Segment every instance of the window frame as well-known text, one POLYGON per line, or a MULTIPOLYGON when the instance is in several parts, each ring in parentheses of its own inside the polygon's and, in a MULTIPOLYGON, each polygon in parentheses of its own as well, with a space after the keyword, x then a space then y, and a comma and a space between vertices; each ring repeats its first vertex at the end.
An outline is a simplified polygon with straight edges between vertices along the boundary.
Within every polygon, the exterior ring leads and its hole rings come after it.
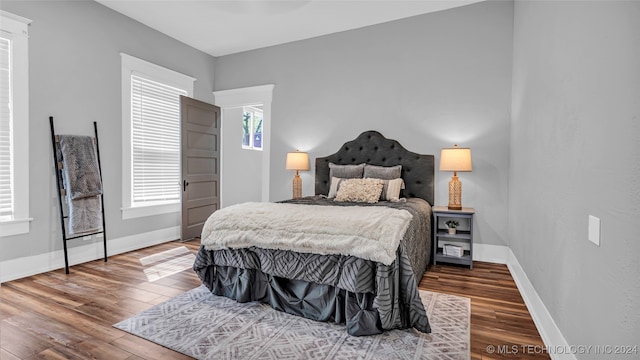
POLYGON ((11 104, 12 110, 12 164, 27 164, 27 166, 12 166, 13 178, 13 213, 6 219, 0 220, 0 237, 26 234, 30 232, 30 223, 33 219, 29 215, 29 90, 29 67, 28 44, 28 26, 32 21, 23 17, 1 10, 0 15, 2 36, 11 41, 11 76, 12 82, 11 86, 12 100, 11 104))
POLYGON ((249 141, 249 145, 244 145, 244 140, 242 143, 242 148, 248 150, 262 151, 264 147, 263 140, 264 142, 264 123, 265 125, 264 113, 262 109, 258 107, 254 106, 243 106, 243 122, 244 120, 244 114, 248 112, 252 113, 250 122, 249 141), (256 136, 254 125, 255 127, 255 122, 254 117, 256 113, 259 113, 261 117, 263 122, 262 127, 263 129, 261 139, 261 147, 255 147, 254 140, 255 142, 255 134, 256 136))
POLYGON ((132 99, 131 82, 131 76, 134 75, 186 91, 189 98, 193 96, 195 78, 183 74, 132 56, 121 52, 122 116, 122 209, 122 219, 129 219, 169 213, 176 213, 180 211, 180 200, 172 201, 156 202, 148 204, 134 204, 132 193, 133 184, 132 137, 132 110, 131 103, 132 99))

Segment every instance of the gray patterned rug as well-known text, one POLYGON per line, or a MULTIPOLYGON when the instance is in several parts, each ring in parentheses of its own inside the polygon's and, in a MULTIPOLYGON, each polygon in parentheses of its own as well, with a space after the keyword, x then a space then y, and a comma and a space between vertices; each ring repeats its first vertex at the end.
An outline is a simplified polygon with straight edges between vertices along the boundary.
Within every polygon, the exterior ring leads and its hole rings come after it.
POLYGON ((469 359, 470 339, 469 331, 470 299, 452 295, 423 291, 419 291, 432 327, 432 334, 425 334, 412 330, 392 330, 379 335, 362 337, 349 336, 344 326, 314 321, 276 311, 265 305, 257 303, 238 303, 227 298, 211 295, 205 287, 201 286, 114 325, 115 327, 197 359, 350 359, 469 359))

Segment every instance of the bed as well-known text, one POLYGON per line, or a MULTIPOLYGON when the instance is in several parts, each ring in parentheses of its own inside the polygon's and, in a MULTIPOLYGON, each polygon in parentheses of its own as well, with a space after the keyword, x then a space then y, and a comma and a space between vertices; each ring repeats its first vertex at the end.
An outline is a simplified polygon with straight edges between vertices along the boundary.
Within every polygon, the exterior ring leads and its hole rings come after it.
MULTIPOLYGON (((315 320, 344 324, 348 333, 355 336, 374 335, 390 329, 412 328, 425 333, 430 332, 429 322, 418 293, 417 285, 426 269, 431 250, 431 209, 434 193, 434 156, 410 152, 397 142, 375 131, 367 131, 342 146, 335 154, 316 159, 315 196, 275 203, 240 204, 213 213, 203 228, 202 242, 193 267, 205 286, 214 294, 234 299, 239 302, 260 301, 278 310, 315 320), (332 176, 360 164, 368 164, 368 169, 385 171, 401 164, 400 175, 404 184, 399 200, 367 203, 334 200, 345 194, 347 187, 360 180, 346 181, 338 191, 338 196, 332 195, 332 176), (304 223, 313 228, 297 229, 292 223, 304 223), (349 248, 345 250, 346 238, 358 240, 354 244, 349 240, 349 248), (287 244, 284 248, 281 239, 288 238, 287 244)), ((391 193, 391 181, 367 179, 359 181, 391 193)))

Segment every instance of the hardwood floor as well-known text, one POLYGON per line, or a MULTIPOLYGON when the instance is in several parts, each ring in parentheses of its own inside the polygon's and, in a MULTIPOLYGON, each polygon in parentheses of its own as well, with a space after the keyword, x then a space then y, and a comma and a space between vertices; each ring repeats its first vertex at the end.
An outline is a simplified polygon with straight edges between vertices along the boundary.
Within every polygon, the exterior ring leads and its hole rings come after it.
MULTIPOLYGON (((5 283, 0 286, 0 359, 150 359, 189 359, 181 354, 111 327, 116 323, 152 306, 200 285, 200 281, 188 265, 199 246, 199 241, 173 242, 110 257, 108 263, 99 260, 73 266, 69 276, 62 269, 5 283)), ((545 354, 522 354, 522 345, 542 345, 541 339, 506 266, 476 262, 473 270, 445 265, 431 266, 420 283, 419 288, 470 297, 472 302, 471 327, 471 359, 515 358, 550 358, 545 354), (489 345, 509 350, 507 354, 490 353, 486 350, 489 345)))
POLYGON ((473 270, 463 267, 447 265, 430 265, 419 284, 418 288, 467 297, 471 298, 471 359, 550 359, 549 355, 544 352, 544 344, 538 332, 527 308, 506 265, 481 262, 474 262, 473 270))

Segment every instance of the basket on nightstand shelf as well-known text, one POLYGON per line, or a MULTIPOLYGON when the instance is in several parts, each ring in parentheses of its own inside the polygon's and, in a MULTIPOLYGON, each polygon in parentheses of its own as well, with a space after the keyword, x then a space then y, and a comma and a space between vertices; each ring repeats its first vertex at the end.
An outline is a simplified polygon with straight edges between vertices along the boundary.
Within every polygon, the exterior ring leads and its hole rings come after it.
POLYGON ((443 254, 448 256, 461 257, 464 255, 464 251, 462 247, 455 245, 447 244, 443 246, 443 254))

